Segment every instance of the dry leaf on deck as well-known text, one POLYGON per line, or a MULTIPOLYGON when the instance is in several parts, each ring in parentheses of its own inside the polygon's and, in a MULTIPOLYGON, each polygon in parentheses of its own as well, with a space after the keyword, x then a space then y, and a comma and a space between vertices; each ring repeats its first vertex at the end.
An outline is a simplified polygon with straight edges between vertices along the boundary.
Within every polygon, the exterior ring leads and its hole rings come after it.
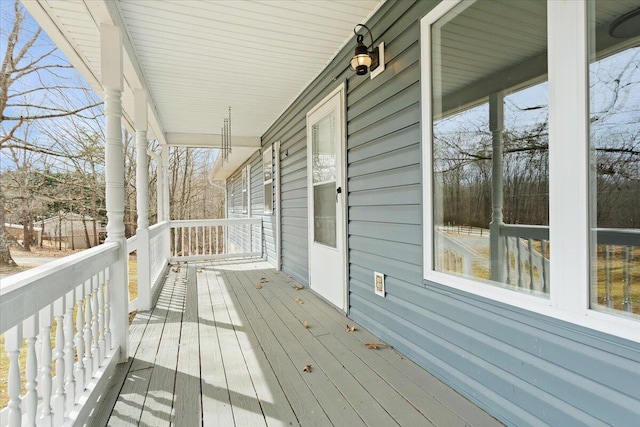
POLYGON ((365 343, 364 346, 369 349, 389 348, 391 347, 390 345, 383 343, 380 342, 376 343, 365 343))
POLYGON ((355 325, 351 326, 347 324, 346 327, 346 331, 348 332, 352 332, 356 331, 356 329, 355 325))
POLYGON ((303 324, 304 327, 308 329, 309 327, 309 325, 307 321, 304 321, 303 324))
POLYGON ((258 289, 262 289, 263 285, 259 283, 256 285, 257 290, 258 289))
POLYGON ((267 278, 263 277, 260 279, 260 283, 266 283, 270 281, 267 278))
POLYGON ((300 304, 303 304, 304 303, 302 299, 298 297, 298 298, 295 299, 295 303, 296 302, 300 304))
POLYGON ((299 290, 304 289, 304 286, 299 285, 295 285, 293 288, 296 290, 299 290))
POLYGON ((303 372, 306 372, 311 373, 312 370, 312 366, 309 364, 308 364, 303 368, 303 372))
POLYGON ((179 273, 181 269, 181 267, 179 266, 172 269, 172 271, 176 273, 179 273))

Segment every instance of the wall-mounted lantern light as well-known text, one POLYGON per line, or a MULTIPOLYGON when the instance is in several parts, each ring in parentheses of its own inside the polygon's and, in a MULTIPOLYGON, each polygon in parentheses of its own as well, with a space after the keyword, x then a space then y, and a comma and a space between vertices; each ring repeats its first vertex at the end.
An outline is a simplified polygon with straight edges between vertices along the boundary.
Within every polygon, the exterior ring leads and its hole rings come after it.
POLYGON ((370 70, 372 79, 384 70, 384 42, 380 43, 377 47, 373 47, 373 38, 370 30, 365 24, 359 24, 354 27, 354 33, 356 36, 357 45, 352 59, 350 65, 351 69, 356 72, 357 75, 366 75, 370 70), (371 46, 366 46, 364 43, 364 35, 357 33, 359 27, 365 29, 369 34, 371 42, 371 46))

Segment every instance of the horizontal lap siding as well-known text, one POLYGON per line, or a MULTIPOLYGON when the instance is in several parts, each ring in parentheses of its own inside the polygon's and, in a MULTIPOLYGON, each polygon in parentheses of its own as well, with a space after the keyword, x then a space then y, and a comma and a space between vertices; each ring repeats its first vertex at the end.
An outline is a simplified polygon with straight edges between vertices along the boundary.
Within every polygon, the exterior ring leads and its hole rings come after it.
POLYGON ((373 80, 366 76, 357 76, 346 68, 355 44, 352 40, 262 137, 265 147, 281 140, 282 269, 303 284, 308 283, 306 113, 343 81, 347 80, 347 135, 349 310, 350 316, 508 425, 634 425, 640 417, 640 345, 466 294, 422 279, 422 214, 420 74, 420 19, 438 2, 434 1, 388 0, 367 23, 376 38, 385 42, 386 70, 373 80), (373 271, 384 272, 387 295, 384 299, 373 293, 373 271))
POLYGON ((350 316, 506 423, 512 425, 635 425, 640 416, 640 345, 475 297, 432 283, 422 283, 422 228, 419 22, 432 6, 432 1, 394 3, 372 28, 373 36, 385 42, 386 70, 373 80, 349 74, 347 105, 348 160, 349 276, 350 316), (373 270, 385 273, 386 298, 375 296, 373 288, 373 270))

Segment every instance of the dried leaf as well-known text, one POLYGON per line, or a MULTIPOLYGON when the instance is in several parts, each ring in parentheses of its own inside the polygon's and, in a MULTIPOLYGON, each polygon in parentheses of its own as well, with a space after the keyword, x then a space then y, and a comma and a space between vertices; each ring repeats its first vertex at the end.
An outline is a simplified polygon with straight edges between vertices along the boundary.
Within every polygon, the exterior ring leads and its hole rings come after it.
POLYGON ((304 286, 299 285, 295 285, 293 288, 298 291, 299 290, 304 289, 304 286))
POLYGON ((346 327, 346 331, 348 332, 352 332, 356 331, 356 329, 355 325, 350 326, 350 325, 347 324, 346 327))
POLYGON ((295 299, 295 303, 296 302, 300 304, 303 304, 304 303, 302 299, 298 297, 298 298, 295 299))
POLYGON ((365 343, 364 346, 369 349, 389 348, 391 347, 390 345, 383 343, 380 342, 376 343, 365 343))
POLYGON ((256 285, 257 290, 258 289, 262 289, 263 285, 259 283, 256 285))
POLYGON ((312 371, 312 366, 309 364, 308 364, 304 366, 303 371, 304 372, 306 372, 311 373, 312 371))
POLYGON ((309 325, 307 321, 305 321, 304 320, 303 325, 307 330, 309 327, 309 325))
POLYGON ((181 267, 179 266, 172 269, 172 271, 176 273, 179 273, 181 271, 181 267))
POLYGON ((260 283, 266 283, 270 281, 267 278, 263 277, 260 279, 260 283))

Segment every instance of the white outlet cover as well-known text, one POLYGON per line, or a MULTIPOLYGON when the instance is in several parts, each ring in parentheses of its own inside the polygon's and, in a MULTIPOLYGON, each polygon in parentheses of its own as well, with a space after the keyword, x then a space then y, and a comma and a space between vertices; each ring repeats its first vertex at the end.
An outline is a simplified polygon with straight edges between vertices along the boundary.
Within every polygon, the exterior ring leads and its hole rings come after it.
POLYGON ((374 270, 374 286, 375 294, 381 296, 381 297, 385 297, 385 277, 383 273, 375 272, 374 270))

